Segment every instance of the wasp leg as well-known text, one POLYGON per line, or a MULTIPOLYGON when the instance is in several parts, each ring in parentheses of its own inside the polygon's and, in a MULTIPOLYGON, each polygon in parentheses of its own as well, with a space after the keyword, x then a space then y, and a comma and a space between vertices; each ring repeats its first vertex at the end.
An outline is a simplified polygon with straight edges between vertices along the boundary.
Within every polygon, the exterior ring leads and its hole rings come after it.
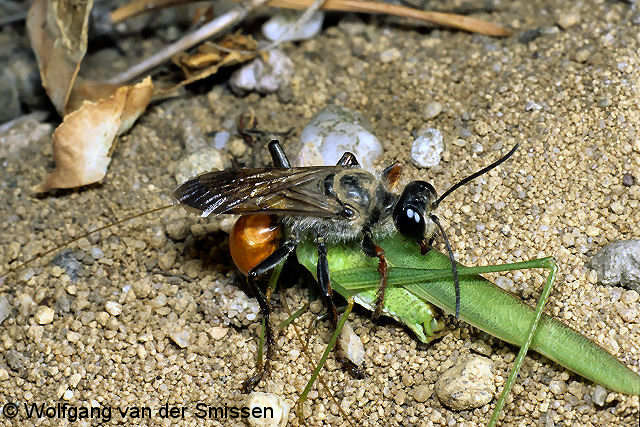
POLYGON ((384 297, 387 284, 387 269, 388 265, 386 259, 384 249, 374 243, 372 238, 370 229, 365 228, 363 235, 364 236, 361 245, 363 252, 370 257, 377 257, 379 261, 378 264, 378 271, 381 277, 377 292, 376 305, 375 309, 372 315, 372 319, 377 319, 380 315, 382 311, 384 302, 384 297))
POLYGON ((354 167, 360 167, 360 165, 356 157, 353 153, 349 152, 345 152, 342 156, 337 163, 337 166, 354 167))
POLYGON ((317 280, 323 294, 329 307, 329 312, 331 321, 334 328, 337 326, 338 319, 337 310, 333 298, 333 293, 330 280, 327 253, 327 249, 325 243, 322 239, 318 238, 317 241, 318 252, 317 273, 317 280))
MULTIPOLYGON (((324 241, 320 238, 317 239, 318 251, 317 274, 318 283, 329 307, 329 312, 333 329, 336 330, 338 326, 338 320, 337 309, 333 300, 333 292, 331 286, 326 246, 324 241)), ((347 358, 341 355, 340 340, 335 345, 335 350, 338 356, 337 357, 340 362, 349 372, 353 378, 359 379, 363 379, 365 376, 363 367, 357 365, 347 358)))
POLYGON ((248 282, 256 295, 265 324, 265 337, 266 355, 264 364, 259 363, 255 374, 244 382, 242 388, 244 393, 249 393, 260 381, 269 370, 269 362, 272 357, 274 344, 273 333, 270 323, 270 317, 271 307, 264 294, 258 284, 258 278, 263 274, 273 269, 279 264, 287 259, 289 255, 294 252, 298 242, 289 240, 285 242, 268 257, 255 267, 248 272, 248 282))
POLYGON ((288 169, 292 167, 279 141, 273 138, 268 145, 268 148, 273 160, 274 166, 278 168, 284 168, 288 169))

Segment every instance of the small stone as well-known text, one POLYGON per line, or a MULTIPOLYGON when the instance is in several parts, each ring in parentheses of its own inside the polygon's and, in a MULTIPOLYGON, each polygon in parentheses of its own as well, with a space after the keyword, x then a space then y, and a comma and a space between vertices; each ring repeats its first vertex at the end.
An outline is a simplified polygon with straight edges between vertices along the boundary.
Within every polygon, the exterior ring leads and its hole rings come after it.
POLYGON ((228 331, 228 328, 222 327, 211 327, 206 331, 213 340, 219 340, 223 338, 227 335, 228 331))
POLYGON ((635 180, 634 176, 628 173, 625 173, 623 176, 622 182, 625 187, 630 187, 634 185, 635 181, 635 180))
POLYGON ((482 121, 479 121, 475 123, 474 127, 474 131, 480 136, 484 136, 488 134, 490 132, 491 128, 486 122, 482 121))
POLYGON ((589 58, 591 54, 591 53, 590 49, 586 48, 581 48, 583 49, 580 49, 576 52, 574 57, 576 62, 582 63, 586 62, 589 58))
POLYGON ((78 333, 73 331, 68 331, 66 337, 69 342, 75 342, 73 343, 80 341, 81 337, 81 334, 78 333))
POLYGON ((365 353, 364 346, 360 338, 355 332, 348 321, 346 322, 341 332, 338 343, 341 355, 345 357, 357 366, 361 366, 364 362, 364 355, 365 353))
POLYGON ((185 329, 179 329, 177 330, 173 330, 169 335, 172 341, 181 348, 185 348, 189 346, 190 342, 190 332, 185 329))
POLYGON ((619 201, 614 201, 610 206, 610 208, 611 212, 616 213, 614 214, 621 215, 623 212, 624 214, 624 205, 619 201))
POLYGON ((592 399, 595 405, 602 407, 605 405, 608 392, 605 388, 600 385, 596 385, 592 393, 592 399))
POLYGON ((243 140, 239 138, 234 138, 229 145, 229 151, 233 156, 237 158, 243 156, 247 151, 247 146, 243 140))
POLYGON ((442 133, 438 130, 433 128, 428 128, 418 132, 418 136, 414 141, 411 148, 411 159, 416 166, 425 168, 430 167, 434 167, 440 163, 442 154, 444 151, 444 145, 442 133))
POLYGON ((300 13, 292 13, 285 11, 277 13, 262 25, 262 33, 268 40, 275 41, 293 41, 310 39, 314 37, 321 31, 325 13, 322 11, 315 11, 305 22, 299 22, 300 13))
POLYGON ((493 362, 489 359, 479 356, 474 356, 470 358, 458 363, 443 374, 436 383, 436 394, 443 405, 455 410, 467 410, 481 407, 488 403, 493 399, 495 391, 495 386, 493 376, 493 362))
POLYGON ((216 149, 220 150, 224 149, 227 143, 230 138, 230 132, 226 131, 220 131, 215 134, 214 138, 214 142, 213 144, 216 149))
POLYGON ((294 72, 294 66, 293 61, 278 49, 273 49, 268 52, 268 58, 266 64, 260 56, 234 72, 229 80, 229 84, 234 93, 242 95, 254 90, 260 93, 265 94, 273 93, 277 91, 281 88, 289 85, 294 72))
POLYGON ((70 386, 76 388, 82 378, 82 375, 79 373, 75 373, 69 378, 69 382, 70 386))
POLYGON ((37 310, 35 317, 36 321, 41 325, 45 325, 51 323, 54 318, 54 310, 47 306, 40 306, 37 310))
POLYGON ((426 106, 425 111, 425 119, 428 120, 436 118, 442 111, 443 107, 439 102, 431 102, 426 106))
POLYGON ((557 23, 561 28, 565 30, 579 23, 581 19, 579 12, 575 9, 574 11, 564 12, 559 15, 557 19, 557 23))
POLYGON ((588 236, 592 237, 596 237, 600 235, 601 233, 600 229, 597 227, 592 225, 588 225, 585 231, 588 236))
POLYGON ((109 314, 113 316, 117 316, 121 314, 122 310, 122 308, 121 304, 112 301, 108 301, 105 305, 105 311, 109 313, 109 314))
POLYGON ((62 397, 64 401, 65 400, 68 401, 72 399, 74 394, 72 390, 66 389, 64 392, 62 397))
POLYGON ((542 110, 543 107, 539 104, 533 101, 527 101, 526 105, 525 106, 525 111, 529 112, 532 111, 537 111, 542 110))
POLYGON ((4 368, 0 368, 0 381, 4 381, 9 379, 9 375, 7 370, 4 368))
POLYGON ((405 402, 406 398, 406 394, 403 390, 399 390, 394 396, 393 401, 398 405, 403 405, 405 402))
POLYGON ((151 294, 152 290, 152 286, 151 281, 149 277, 146 277, 133 283, 132 287, 135 294, 137 298, 146 298, 151 294))
POLYGON ((422 403, 426 401, 432 396, 433 392, 427 384, 423 384, 423 385, 418 386, 414 391, 413 397, 417 402, 422 403))
POLYGON ((383 63, 388 63, 393 62, 401 58, 402 55, 400 51, 396 48, 392 48, 382 52, 380 55, 380 61, 383 63))
POLYGON ((11 312, 11 307, 5 295, 1 295, 0 298, 0 325, 7 318, 8 318, 11 312))
POLYGON ((194 152, 181 159, 176 166, 174 176, 178 184, 182 184, 191 178, 195 177, 203 173, 216 170, 223 170, 226 166, 226 161, 220 150, 210 147, 205 147, 194 152))
POLYGON ((553 380, 549 385, 549 389, 555 396, 559 396, 560 397, 565 393, 567 389, 567 385, 565 381, 553 380))
POLYGON ((297 166, 335 165, 346 151, 353 153, 363 168, 367 169, 372 167, 375 162, 383 153, 382 143, 368 130, 368 124, 365 119, 360 113, 335 105, 329 105, 315 115, 301 133, 300 139, 303 144, 295 162, 297 166))
MULTIPOLYGON (((176 259, 177 255, 176 251, 172 251, 174 250, 161 254, 158 258, 158 265, 162 270, 167 271, 171 269, 175 264, 176 259)), ((137 293, 136 291, 136 295, 138 295, 137 293)))
POLYGON ((622 286, 640 292, 640 240, 628 240, 624 241, 616 241, 607 245, 598 251, 591 260, 589 264, 590 268, 597 273, 598 282, 604 285, 611 286, 622 286))
POLYGON ((249 395, 246 405, 250 408, 252 416, 248 419, 248 423, 253 426, 276 426, 283 427, 287 424, 290 405, 281 397, 271 393, 254 392, 249 395), (263 413, 261 417, 253 417, 254 413, 253 410, 258 408, 270 408, 273 412, 273 418, 267 418, 263 413))

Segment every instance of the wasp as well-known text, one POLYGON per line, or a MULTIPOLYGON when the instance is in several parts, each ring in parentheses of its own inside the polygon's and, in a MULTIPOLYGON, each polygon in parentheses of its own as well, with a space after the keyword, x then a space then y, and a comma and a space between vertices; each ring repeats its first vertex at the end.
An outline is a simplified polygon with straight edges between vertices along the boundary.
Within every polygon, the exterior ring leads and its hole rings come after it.
POLYGON ((411 181, 400 193, 397 189, 402 169, 400 163, 394 163, 377 175, 362 169, 353 153, 345 152, 335 166, 292 167, 279 141, 274 139, 267 145, 274 165, 269 168, 245 168, 204 173, 180 185, 174 192, 175 199, 180 203, 196 210, 202 217, 224 214, 238 214, 242 215, 233 227, 229 240, 231 256, 238 269, 248 277, 248 281, 257 298, 265 324, 266 361, 264 367, 259 366, 258 373, 244 383, 244 390, 249 391, 258 383, 268 369, 274 341, 269 319, 271 309, 268 301, 258 284, 258 278, 286 260, 302 241, 312 240, 318 247, 317 282, 329 308, 330 318, 335 328, 338 318, 332 290, 327 255, 327 246, 358 240, 366 256, 377 258, 380 279, 373 318, 377 318, 382 311, 387 280, 387 262, 384 251, 376 242, 396 232, 417 242, 423 255, 428 252, 438 232, 442 235, 450 258, 456 293, 456 318, 460 309, 460 291, 455 259, 444 229, 435 213, 437 206, 453 191, 504 162, 514 153, 518 146, 497 161, 458 182, 438 197, 435 188, 427 181, 411 181))

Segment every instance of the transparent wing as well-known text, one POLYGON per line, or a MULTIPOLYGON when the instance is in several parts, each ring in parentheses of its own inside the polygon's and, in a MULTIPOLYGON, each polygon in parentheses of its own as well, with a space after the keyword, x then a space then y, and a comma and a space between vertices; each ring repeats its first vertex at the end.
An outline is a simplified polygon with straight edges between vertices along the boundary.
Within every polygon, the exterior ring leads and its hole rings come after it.
POLYGON ((307 216, 326 217, 340 216, 344 208, 337 198, 325 191, 325 179, 345 168, 335 166, 320 166, 283 169, 279 168, 262 168, 216 171, 203 174, 180 185, 174 192, 174 197, 181 203, 201 211, 202 218, 212 214, 237 214, 266 213, 307 216))

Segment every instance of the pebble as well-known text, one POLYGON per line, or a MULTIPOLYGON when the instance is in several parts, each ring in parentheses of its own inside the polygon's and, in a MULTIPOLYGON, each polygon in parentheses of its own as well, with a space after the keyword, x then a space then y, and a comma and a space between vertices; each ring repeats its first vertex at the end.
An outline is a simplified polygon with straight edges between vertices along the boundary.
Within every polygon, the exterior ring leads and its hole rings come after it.
POLYGON ((348 151, 354 154, 361 165, 366 169, 370 169, 383 152, 382 146, 378 139, 369 131, 365 118, 359 113, 336 105, 329 105, 315 115, 303 130, 300 137, 302 146, 295 163, 298 166, 327 165, 335 165, 344 153, 348 151))
POLYGON ((172 341, 181 348, 185 348, 189 346, 190 342, 190 332, 185 329, 177 329, 170 332, 169 336, 172 341))
POLYGON ((575 61, 580 63, 584 63, 588 60, 591 55, 591 50, 587 48, 581 48, 576 52, 574 57, 575 61))
POLYGON ((589 267, 597 273, 598 283, 609 286, 622 286, 640 292, 640 240, 627 240, 625 241, 616 241, 609 244, 598 251, 594 256, 589 263, 589 267))
POLYGON ((592 393, 592 400, 594 404, 600 407, 604 406, 606 402, 606 398, 608 394, 608 392, 605 388, 600 385, 596 385, 592 393))
POLYGON ((354 331, 349 322, 346 322, 340 335, 338 343, 341 354, 357 366, 361 366, 364 362, 364 357, 365 353, 364 346, 359 336, 354 331))
POLYGON ((194 177, 203 173, 215 170, 223 170, 226 165, 225 158, 220 150, 210 147, 206 147, 192 153, 181 159, 176 166, 174 176, 178 184, 181 184, 194 177))
POLYGON ((493 363, 490 359, 479 356, 474 356, 458 363, 443 374, 437 381, 435 390, 439 400, 444 405, 455 410, 466 410, 478 408, 484 406, 492 400, 495 392, 495 386, 493 376, 493 363))
POLYGON ((8 379, 9 379, 9 375, 7 370, 4 368, 0 368, 0 381, 4 381, 8 379))
POLYGON ((432 396, 433 392, 428 385, 424 384, 415 388, 413 395, 414 398, 417 402, 422 403, 426 401, 432 396))
POLYGON ((294 63, 283 52, 278 49, 273 49, 268 52, 268 58, 266 64, 260 56, 234 72, 229 81, 229 85, 235 94, 242 95, 254 90, 260 93, 265 94, 273 93, 286 86, 288 86, 294 72, 294 63))
POLYGON ((380 61, 383 63, 388 63, 396 61, 401 58, 402 54, 401 53, 396 47, 383 51, 380 55, 380 61))
POLYGON ((565 12, 560 14, 557 18, 557 23, 561 28, 565 30, 579 23, 581 19, 579 12, 574 10, 574 11, 565 12))
POLYGON ((635 180, 634 176, 628 173, 625 173, 623 176, 622 182, 625 187, 630 187, 634 185, 635 181, 635 180))
POLYGON ((112 301, 108 301, 105 305, 105 311, 109 313, 109 314, 113 316, 117 316, 121 314, 122 310, 122 308, 121 304, 112 301))
POLYGON ((262 33, 268 40, 275 41, 293 41, 310 39, 314 37, 321 31, 325 13, 322 11, 317 11, 310 16, 305 22, 298 23, 301 14, 297 13, 288 13, 284 10, 283 13, 277 13, 264 23, 262 27, 262 33))
POLYGON ((37 310, 35 317, 36 321, 41 325, 45 325, 52 322, 55 314, 53 309, 47 306, 40 306, 37 310))
POLYGON ((213 326, 215 327, 211 327, 206 331, 213 340, 219 340, 223 338, 227 335, 228 331, 228 328, 222 327, 217 327, 213 326))
POLYGON ((433 101, 435 102, 431 102, 426 106, 425 111, 425 119, 428 120, 436 118, 442 111, 443 107, 441 103, 433 101))
POLYGON ((424 168, 433 167, 440 163, 442 154, 444 151, 444 143, 442 133, 438 130, 434 128, 428 128, 419 131, 417 137, 413 142, 411 149, 411 159, 416 166, 424 168))
POLYGON ((261 417, 248 417, 248 423, 253 426, 277 426, 282 427, 287 426, 288 416, 291 405, 285 401, 282 397, 272 393, 254 392, 249 395, 246 405, 251 408, 251 412, 253 416, 253 408, 271 408, 273 411, 273 418, 261 417))
POLYGON ((214 140, 214 148, 220 150, 224 149, 227 143, 230 138, 230 132, 226 131, 220 131, 215 133, 214 140))
POLYGON ((9 317, 9 316, 11 312, 11 307, 5 295, 1 295, 0 298, 0 326, 4 320, 9 317))

